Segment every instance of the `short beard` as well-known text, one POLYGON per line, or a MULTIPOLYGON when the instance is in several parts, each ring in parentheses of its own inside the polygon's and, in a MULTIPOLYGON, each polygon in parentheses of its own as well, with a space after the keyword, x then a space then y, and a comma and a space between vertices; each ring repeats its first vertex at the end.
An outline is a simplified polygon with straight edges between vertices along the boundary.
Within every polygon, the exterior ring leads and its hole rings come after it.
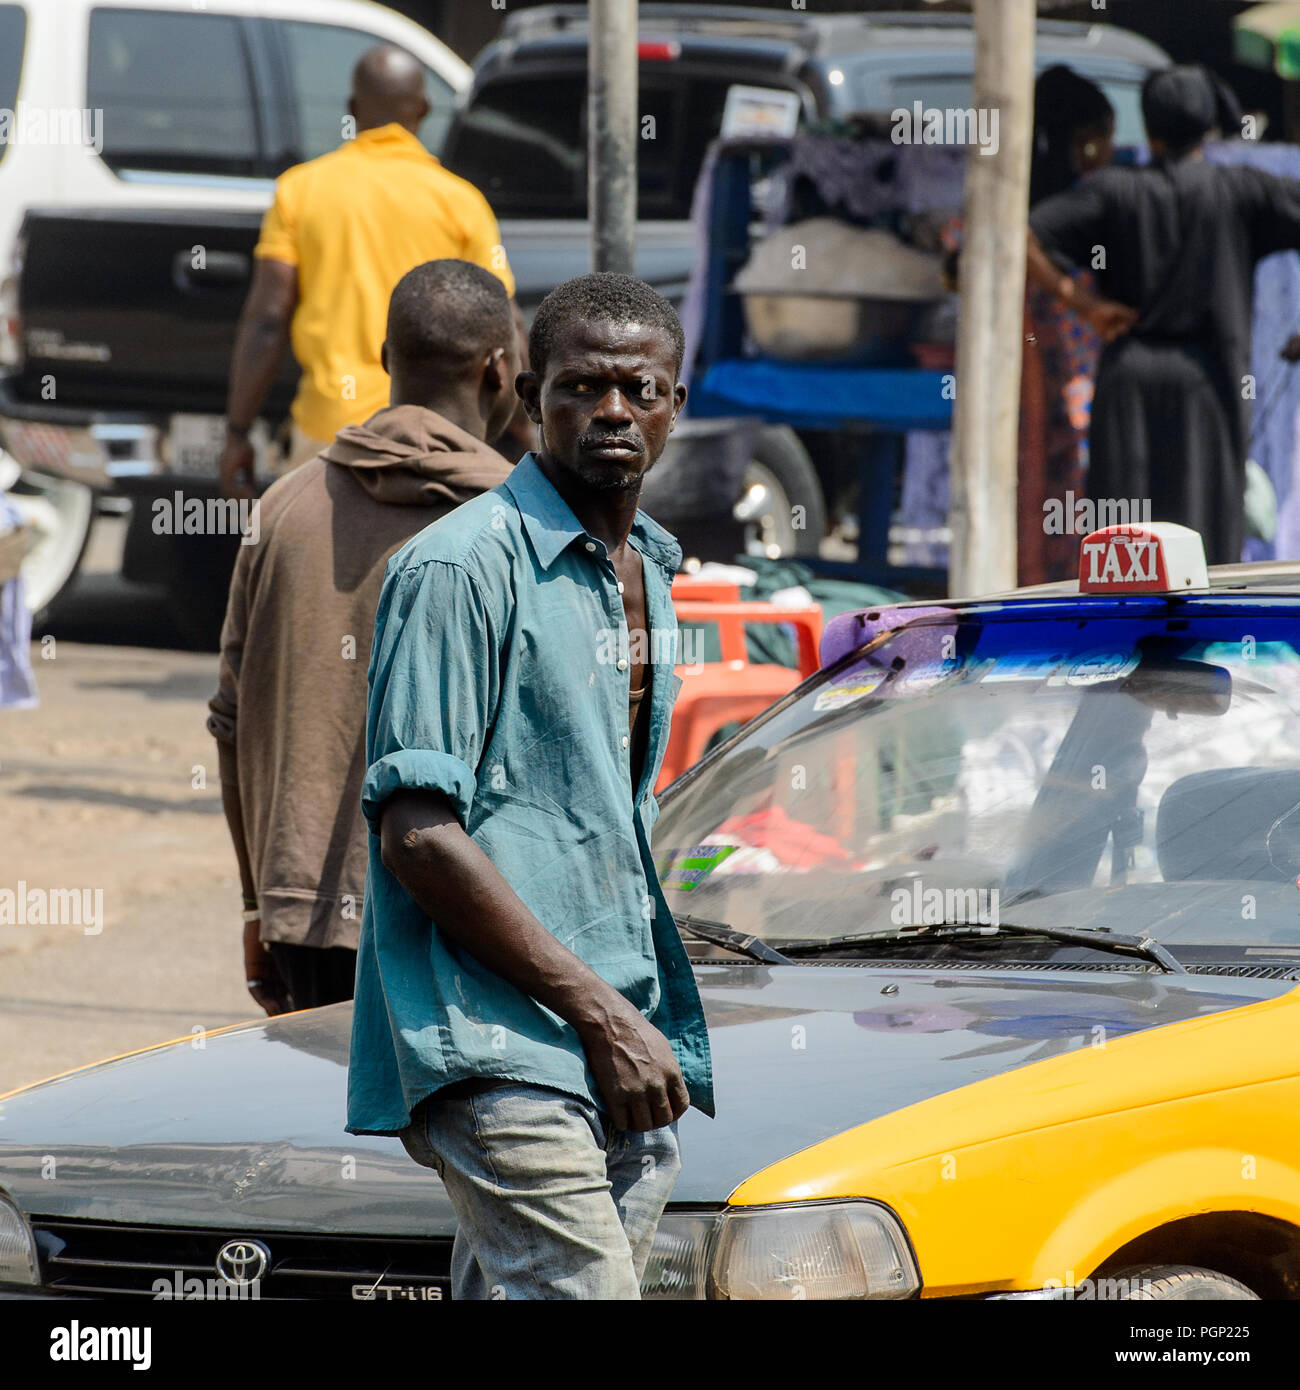
POLYGON ((645 474, 632 469, 620 469, 608 466, 594 465, 576 462, 572 470, 584 485, 594 491, 603 492, 640 494, 645 474))
POLYGON ((570 464, 562 461, 559 455, 550 450, 543 423, 539 427, 539 452, 546 454, 556 462, 562 470, 567 471, 585 486, 595 492, 633 494, 639 496, 646 476, 659 460, 652 460, 643 471, 585 463, 580 456, 570 464))

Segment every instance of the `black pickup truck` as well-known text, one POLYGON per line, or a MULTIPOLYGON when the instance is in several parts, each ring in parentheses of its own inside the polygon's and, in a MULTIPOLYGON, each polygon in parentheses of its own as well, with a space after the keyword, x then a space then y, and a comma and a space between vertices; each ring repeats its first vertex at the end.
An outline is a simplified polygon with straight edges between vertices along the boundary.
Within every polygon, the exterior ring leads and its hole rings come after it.
MULTIPOLYGON (((187 499, 215 497, 229 367, 237 320, 247 292, 261 217, 252 211, 38 208, 26 213, 19 238, 16 304, 8 331, 22 349, 15 370, 0 374, 0 436, 6 448, 34 471, 78 482, 133 501, 122 570, 128 580, 166 586, 173 620, 194 643, 210 646, 218 634, 237 536, 159 534, 152 502, 181 490, 187 499)), ((543 248, 518 233, 507 244, 526 315, 555 284, 588 267, 586 244, 575 236, 567 254, 557 257, 552 227, 543 248)), ((268 398, 255 438, 265 476, 275 426, 285 420, 299 374, 290 358, 268 398)), ((665 272, 641 271, 677 299, 689 268, 679 257, 665 272)))
MULTIPOLYGON (((157 534, 151 501, 182 489, 187 496, 215 496, 227 380, 236 324, 247 292, 261 216, 249 211, 62 208, 28 210, 19 235, 16 311, 10 335, 22 346, 16 369, 0 377, 0 429, 6 449, 34 471, 75 481, 133 501, 123 565, 127 579, 167 586, 174 619, 197 644, 210 645, 218 629, 238 537, 157 534)), ((275 421, 286 417, 299 372, 290 359, 267 401, 266 414, 275 421)))
MULTIPOLYGON (((126 578, 167 584, 176 620, 197 642, 211 642, 218 628, 236 539, 154 534, 153 498, 213 495, 234 329, 247 289, 261 214, 244 208, 32 209, 23 223, 13 298, 0 315, 19 359, 0 375, 0 436, 24 466, 135 500, 123 566, 126 578)), ((968 16, 899 14, 820 16, 695 5, 642 5, 640 55, 641 102, 661 134, 641 158, 637 271, 675 301, 685 293, 696 251, 689 204, 704 151, 721 126, 728 93, 735 84, 796 93, 803 119, 904 106, 916 99, 939 105, 968 103, 974 50, 968 16)), ((496 208, 526 315, 553 285, 589 267, 585 184, 586 6, 561 5, 517 12, 476 61, 472 88, 462 99, 444 145, 444 162, 482 187, 496 208)), ((802 503, 808 527, 793 539, 816 546, 827 518, 822 478, 800 439, 786 427, 729 432, 717 422, 686 423, 675 448, 703 458, 736 480, 751 545, 788 550, 771 524, 802 503), (759 466, 741 487, 746 460, 735 467, 736 442, 759 466)), ((1116 107, 1122 140, 1134 138, 1139 85, 1147 70, 1168 60, 1151 43, 1110 27, 1042 22, 1037 61, 1069 63, 1103 83, 1116 107)), ((297 372, 287 366, 266 406, 266 431, 284 420, 297 372)), ((660 467, 660 498, 665 490, 672 463, 660 467)))

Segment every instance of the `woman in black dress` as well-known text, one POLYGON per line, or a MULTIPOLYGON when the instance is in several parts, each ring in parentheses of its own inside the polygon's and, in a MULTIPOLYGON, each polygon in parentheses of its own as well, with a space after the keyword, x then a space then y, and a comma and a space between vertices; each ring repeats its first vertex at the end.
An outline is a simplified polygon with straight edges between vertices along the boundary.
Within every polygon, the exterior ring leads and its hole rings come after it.
POLYGON ((1106 343, 1100 361, 1091 418, 1088 492, 1094 500, 1149 499, 1152 520, 1179 522, 1202 533, 1209 563, 1234 563, 1242 558, 1245 461, 1249 432, 1249 381, 1254 264, 1273 251, 1300 248, 1300 183, 1246 167, 1209 165, 1203 158, 1203 140, 1215 125, 1220 100, 1212 78, 1200 68, 1174 67, 1150 75, 1141 98, 1153 162, 1145 168, 1104 168, 1036 206, 1030 216, 1028 269, 1033 282, 1052 290, 1094 326, 1106 343), (1059 269, 1052 256, 1096 271, 1100 294, 1086 290, 1059 269))

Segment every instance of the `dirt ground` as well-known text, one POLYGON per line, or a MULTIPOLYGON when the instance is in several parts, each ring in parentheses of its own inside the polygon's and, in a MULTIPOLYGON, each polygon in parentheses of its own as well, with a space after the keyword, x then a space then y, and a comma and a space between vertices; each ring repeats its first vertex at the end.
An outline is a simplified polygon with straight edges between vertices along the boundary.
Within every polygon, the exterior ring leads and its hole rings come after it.
POLYGON ((46 626, 54 635, 53 647, 34 642, 32 654, 41 697, 38 709, 0 713, 0 889, 101 889, 104 927, 95 935, 75 926, 0 926, 0 1092, 109 1056, 258 1014, 243 985, 239 882, 221 808, 214 744, 205 729, 206 703, 216 684, 216 656, 143 646, 169 637, 156 595, 126 585, 110 574, 121 529, 112 519, 99 523, 87 576, 46 626), (69 639, 100 635, 128 646, 69 639))

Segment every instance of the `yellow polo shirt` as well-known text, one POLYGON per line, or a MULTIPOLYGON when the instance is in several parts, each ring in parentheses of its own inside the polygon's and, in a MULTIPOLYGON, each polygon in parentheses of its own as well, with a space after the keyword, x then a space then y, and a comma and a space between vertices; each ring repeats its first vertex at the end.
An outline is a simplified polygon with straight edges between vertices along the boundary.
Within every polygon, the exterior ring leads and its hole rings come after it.
POLYGON ((274 202, 265 217, 255 255, 296 266, 298 274, 298 304, 292 320, 292 346, 303 373, 291 414, 301 430, 327 442, 345 425, 361 422, 389 403, 389 380, 380 363, 390 296, 401 276, 418 264, 440 258, 462 258, 494 272, 513 296, 515 287, 492 210, 478 188, 446 170, 404 126, 393 124, 363 131, 336 150, 286 171, 277 182, 274 202))

